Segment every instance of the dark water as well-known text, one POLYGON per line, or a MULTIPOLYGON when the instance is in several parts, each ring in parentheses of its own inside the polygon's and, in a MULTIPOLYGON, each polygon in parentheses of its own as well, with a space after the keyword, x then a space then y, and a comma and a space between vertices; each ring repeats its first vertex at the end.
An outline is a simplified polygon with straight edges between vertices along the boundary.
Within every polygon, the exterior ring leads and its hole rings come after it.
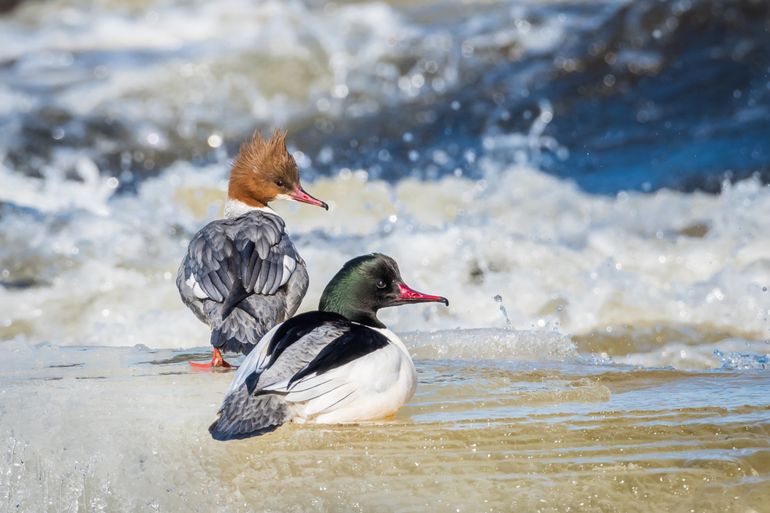
MULTIPOLYGON (((347 129, 347 122, 338 123, 334 129, 343 131, 341 138, 353 138, 367 127, 376 127, 363 144, 371 150, 384 145, 394 157, 392 179, 404 168, 425 169, 440 176, 458 167, 472 175, 476 166, 461 157, 468 148, 483 153, 483 133, 526 132, 544 100, 551 103, 554 117, 542 134, 553 137, 568 153, 541 151, 537 154, 541 168, 558 176, 573 179, 588 192, 611 193, 627 189, 647 191, 665 187, 688 191, 695 189, 718 191, 724 178, 739 179, 758 173, 767 182, 770 168, 770 41, 768 5, 760 2, 636 2, 621 7, 600 3, 532 7, 530 16, 536 20, 562 17, 579 21, 556 51, 506 59, 506 48, 468 72, 456 89, 444 96, 411 103, 409 109, 366 117, 347 129), (445 148, 454 159, 445 166, 423 158, 408 162, 410 148, 445 148), (410 145, 399 140, 398 134, 405 129, 418 135, 410 145)), ((365 165, 377 166, 375 159, 367 159, 365 165)))
MULTIPOLYGON (((723 179, 737 180, 756 174, 770 181, 770 12, 766 1, 682 1, 670 2, 508 2, 494 5, 428 2, 366 10, 357 14, 370 20, 338 34, 328 7, 316 2, 286 6, 288 40, 269 34, 263 39, 238 38, 245 29, 237 24, 230 41, 227 20, 215 22, 209 37, 178 37, 169 44, 140 36, 164 31, 167 18, 208 20, 204 5, 137 6, 118 2, 86 11, 76 2, 59 7, 27 3, 3 15, 4 32, 11 35, 0 57, 3 108, 0 115, 0 153, 11 170, 36 176, 48 166, 68 167, 67 154, 88 155, 103 174, 118 176, 127 190, 136 179, 158 173, 176 159, 210 162, 218 158, 205 142, 212 132, 223 133, 229 155, 254 127, 289 126, 292 142, 306 154, 308 173, 333 176, 342 168, 363 168, 372 176, 394 181, 406 176, 433 178, 450 174, 482 177, 479 159, 485 156, 498 162, 534 162, 542 171, 573 180, 588 192, 610 194, 623 190, 719 190, 723 179), (499 139, 514 135, 534 135, 536 140, 501 145, 499 139), (85 43, 62 44, 57 33, 81 35, 85 43), (130 26, 106 38, 115 17, 130 26), (133 27, 139 41, 123 40, 133 27), (532 123, 546 110, 543 127, 532 123), (264 94, 255 100, 248 88, 264 94)), ((249 11, 242 23, 259 27, 260 19, 249 11)), ((216 12, 230 14, 242 8, 235 4, 216 12)))

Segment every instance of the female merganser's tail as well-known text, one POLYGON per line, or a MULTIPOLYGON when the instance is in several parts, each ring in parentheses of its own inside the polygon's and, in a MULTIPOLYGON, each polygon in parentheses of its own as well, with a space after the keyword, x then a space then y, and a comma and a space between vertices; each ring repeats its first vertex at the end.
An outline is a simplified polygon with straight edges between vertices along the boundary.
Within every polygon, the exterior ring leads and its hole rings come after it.
POLYGON ((261 334, 269 330, 271 326, 265 324, 264 318, 256 318, 245 310, 235 309, 225 320, 215 319, 212 323, 210 342, 213 347, 224 352, 236 352, 248 355, 253 348, 259 341, 261 334))
POLYGON ((274 430, 290 420, 292 416, 289 405, 280 394, 268 394, 254 395, 250 393, 248 387, 244 386, 227 396, 219 412, 219 417, 209 428, 209 432, 214 439, 222 441, 249 437, 263 434, 274 430))
MULTIPOLYGON (((293 281, 289 290, 285 292, 280 292, 272 296, 257 296, 245 298, 233 309, 225 315, 224 306, 213 301, 207 301, 204 306, 205 311, 211 327, 211 344, 214 348, 224 352, 236 352, 248 355, 264 334, 277 324, 284 321, 285 315, 291 315, 299 304, 298 300, 289 299, 291 306, 287 312, 287 294, 293 293, 295 284, 293 281)), ((307 284, 306 274, 302 273, 305 280, 297 280, 307 284)))

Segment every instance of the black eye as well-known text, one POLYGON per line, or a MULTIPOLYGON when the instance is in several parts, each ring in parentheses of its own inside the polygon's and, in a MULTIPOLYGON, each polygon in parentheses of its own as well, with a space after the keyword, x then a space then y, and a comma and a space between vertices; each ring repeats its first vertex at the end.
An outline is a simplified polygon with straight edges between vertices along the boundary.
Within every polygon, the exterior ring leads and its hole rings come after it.
POLYGON ((383 280, 379 280, 376 286, 377 286, 378 289, 382 289, 386 288, 386 282, 383 280))
POLYGON ((276 186, 281 187, 281 188, 284 187, 284 182, 281 180, 279 179, 275 181, 276 186))

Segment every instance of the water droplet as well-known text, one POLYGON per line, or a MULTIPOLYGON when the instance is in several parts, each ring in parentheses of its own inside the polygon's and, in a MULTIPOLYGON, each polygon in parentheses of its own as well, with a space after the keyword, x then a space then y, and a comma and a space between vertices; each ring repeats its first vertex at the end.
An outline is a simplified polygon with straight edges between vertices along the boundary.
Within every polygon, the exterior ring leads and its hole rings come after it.
POLYGON ((335 85, 333 94, 337 98, 343 98, 347 97, 349 93, 349 89, 347 85, 343 84, 337 84, 339 85, 335 85))
POLYGON ((504 318, 507 328, 511 328, 512 324, 506 310, 504 305, 502 303, 502 296, 498 294, 493 297, 494 301, 499 304, 499 310, 504 318))
POLYGON ((216 133, 212 133, 208 138, 207 141, 208 145, 212 148, 218 148, 222 145, 223 141, 222 136, 216 133))

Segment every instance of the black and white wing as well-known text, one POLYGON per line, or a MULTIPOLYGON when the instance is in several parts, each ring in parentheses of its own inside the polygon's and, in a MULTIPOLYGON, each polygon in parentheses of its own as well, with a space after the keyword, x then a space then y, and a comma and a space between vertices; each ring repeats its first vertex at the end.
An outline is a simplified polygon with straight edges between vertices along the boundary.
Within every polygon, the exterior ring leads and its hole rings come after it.
MULTIPOLYGON (((294 405, 301 403, 307 414, 314 415, 335 407, 354 397, 360 380, 350 379, 347 371, 356 367, 376 352, 399 351, 380 332, 352 322, 340 315, 327 312, 308 312, 294 317, 272 329, 242 363, 219 412, 219 418, 209 429, 215 438, 224 439, 252 436, 244 432, 258 433, 273 427, 278 418, 280 424, 295 415, 294 405)), ((373 368, 364 370, 371 378, 373 368)))
MULTIPOLYGON (((302 417, 309 418, 331 413, 358 401, 367 402, 369 398, 369 393, 378 393, 381 373, 388 374, 393 370, 398 374, 398 369, 393 369, 391 364, 395 362, 397 368, 401 358, 400 351, 395 345, 389 343, 388 338, 378 331, 362 325, 351 323, 350 329, 327 344, 315 356, 312 360, 287 379, 270 384, 266 383, 258 394, 282 394, 288 404, 302 404, 302 417)), ((389 389, 391 380, 389 376, 384 381, 389 389)))
POLYGON ((296 316, 270 330, 261 340, 254 351, 243 361, 228 392, 235 390, 245 383, 251 392, 258 391, 270 384, 289 379, 311 362, 327 345, 350 330, 352 323, 341 315, 328 312, 313 311, 304 313, 296 316))
POLYGON ((387 362, 400 351, 381 332, 353 322, 339 315, 327 312, 309 312, 295 317, 278 327, 271 338, 258 346, 253 358, 234 381, 231 391, 245 385, 249 395, 280 394, 290 403, 304 403, 311 409, 304 411, 305 415, 312 416, 338 405, 356 392, 360 376, 351 376, 362 369, 370 377, 378 372, 376 359, 369 356, 384 356, 387 362))

